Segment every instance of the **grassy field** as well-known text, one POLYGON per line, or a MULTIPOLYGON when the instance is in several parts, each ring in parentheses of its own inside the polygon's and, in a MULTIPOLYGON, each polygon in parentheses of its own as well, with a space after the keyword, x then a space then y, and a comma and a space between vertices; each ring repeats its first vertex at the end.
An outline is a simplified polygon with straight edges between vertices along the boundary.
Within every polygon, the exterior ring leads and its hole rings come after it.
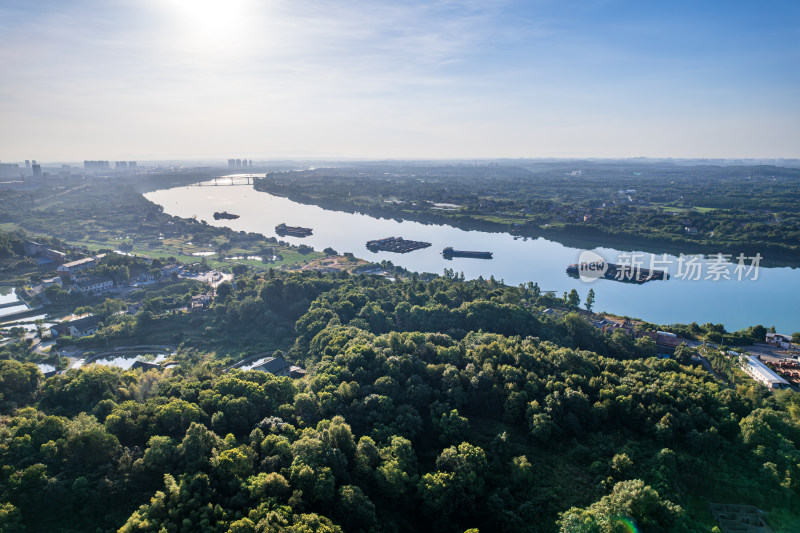
POLYGON ((527 221, 526 217, 522 216, 494 215, 479 215, 477 214, 470 217, 477 220, 482 220, 495 223, 502 224, 510 225, 515 224, 523 224, 527 221))
POLYGON ((281 268, 296 267, 325 256, 319 252, 300 253, 300 248, 279 243, 262 235, 240 233, 164 214, 160 208, 146 199, 130 183, 99 180, 93 184, 64 189, 43 189, 35 194, 19 194, 19 198, 8 200, 8 216, 12 221, 0 224, 0 228, 9 231, 24 229, 34 238, 38 235, 52 236, 68 244, 83 247, 93 251, 104 249, 127 250, 133 254, 162 259, 172 257, 184 263, 200 262, 205 254, 208 266, 228 270, 236 264, 259 268, 281 268), (261 256, 268 251, 281 258, 272 262, 245 258, 249 256, 261 256))
MULTIPOLYGON (((210 267, 229 271, 232 266, 239 264, 257 268, 299 267, 306 263, 322 258, 324 254, 316 251, 305 254, 301 254, 297 249, 277 246, 266 241, 256 242, 249 248, 237 247, 231 248, 225 251, 225 258, 220 258, 212 247, 195 245, 191 241, 174 238, 161 240, 158 246, 152 246, 145 244, 134 244, 130 253, 164 260, 170 257, 187 264, 201 261, 205 257, 207 263, 210 267), (267 263, 261 260, 245 258, 258 255, 261 247, 272 248, 283 258, 267 263), (241 259, 230 259, 230 257, 244 257, 241 259), (203 255, 211 251, 214 255, 203 255)), ((117 239, 110 239, 104 240, 87 237, 80 241, 70 244, 78 244, 94 251, 104 249, 118 249, 121 241, 117 239)))
POLYGON ((673 213, 688 213, 692 211, 696 211, 702 213, 717 211, 719 210, 719 208, 705 207, 679 207, 663 205, 663 204, 652 203, 651 205, 661 208, 663 211, 673 213))

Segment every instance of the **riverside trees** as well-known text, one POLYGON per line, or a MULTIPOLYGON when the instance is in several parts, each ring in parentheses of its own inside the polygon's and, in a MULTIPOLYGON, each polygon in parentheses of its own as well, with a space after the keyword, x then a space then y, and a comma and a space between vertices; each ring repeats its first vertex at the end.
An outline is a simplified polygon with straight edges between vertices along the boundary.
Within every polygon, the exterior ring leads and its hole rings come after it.
POLYGON ((35 530, 210 531, 463 531, 467 529, 529 531, 613 531, 624 518, 649 531, 707 531, 713 524, 708 513, 690 503, 699 497, 749 503, 779 512, 775 529, 795 518, 791 504, 799 493, 800 400, 788 393, 770 395, 756 388, 737 390, 716 382, 702 370, 646 356, 648 348, 601 334, 576 312, 555 319, 539 314, 532 291, 489 281, 432 280, 389 281, 357 276, 271 275, 239 280, 206 317, 217 336, 294 323, 293 343, 286 357, 309 368, 309 377, 294 381, 254 371, 221 373, 214 358, 169 370, 144 373, 90 366, 44 380, 26 365, 0 364, 0 383, 13 384, 14 397, 0 428, 0 519, 35 530))

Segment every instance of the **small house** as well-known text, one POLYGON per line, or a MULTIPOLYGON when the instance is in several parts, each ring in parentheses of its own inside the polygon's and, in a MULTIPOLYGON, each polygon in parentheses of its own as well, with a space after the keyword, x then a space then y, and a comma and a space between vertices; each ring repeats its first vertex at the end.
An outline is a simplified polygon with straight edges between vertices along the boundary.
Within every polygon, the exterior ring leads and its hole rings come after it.
POLYGON ((251 370, 263 371, 278 376, 289 376, 290 372, 290 365, 281 357, 267 357, 256 366, 252 367, 251 370))
POLYGON ((179 274, 182 269, 181 265, 177 264, 169 264, 171 265, 166 265, 162 267, 161 271, 162 273, 162 277, 167 278, 171 277, 174 274, 179 274))
POLYGON ((93 315, 72 321, 54 325, 50 329, 51 334, 55 337, 68 335, 76 338, 88 336, 93 334, 99 329, 99 319, 93 315))
POLYGON ((682 338, 678 337, 676 334, 668 332, 659 331, 655 333, 649 333, 648 336, 654 340, 659 354, 667 354, 672 355, 679 346, 684 342, 682 338))
POLYGON ((69 327, 68 323, 58 323, 50 327, 50 332, 53 337, 65 336, 69 336, 69 327))
POLYGON ((147 271, 139 275, 137 279, 138 282, 143 283, 151 282, 155 281, 156 277, 156 276, 153 272, 147 271))
POLYGON ((40 250, 44 248, 43 244, 32 241, 24 241, 23 245, 24 253, 25 255, 30 257, 38 254, 40 250))
POLYGON ((192 312, 201 311, 208 305, 212 302, 212 296, 209 292, 204 294, 196 295, 192 296, 191 305, 190 309, 192 312))
POLYGON ((99 329, 99 319, 94 316, 89 316, 73 321, 69 323, 69 330, 72 337, 85 337, 93 334, 99 329))
POLYGON ((766 343, 779 349, 787 350, 791 348, 792 340, 791 336, 775 333, 766 333, 766 343))
POLYGON ((53 249, 47 248, 40 251, 40 255, 49 259, 55 262, 62 262, 66 259, 66 255, 62 252, 53 249))

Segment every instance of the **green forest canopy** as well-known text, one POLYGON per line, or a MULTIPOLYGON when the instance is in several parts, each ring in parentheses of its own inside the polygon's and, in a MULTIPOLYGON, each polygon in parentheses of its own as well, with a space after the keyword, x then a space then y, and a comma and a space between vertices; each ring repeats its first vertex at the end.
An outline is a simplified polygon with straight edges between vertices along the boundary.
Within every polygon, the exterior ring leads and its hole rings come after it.
MULTIPOLYGON (((643 531, 709 531, 714 524, 707 507, 712 502, 753 504, 770 512, 771 525, 780 531, 792 531, 800 476, 800 401, 791 391, 771 394, 754 385, 731 388, 715 381, 703 370, 652 357, 651 347, 603 335, 576 312, 552 319, 539 313, 539 297, 525 287, 508 287, 492 281, 439 278, 427 283, 414 279, 393 282, 366 276, 264 275, 244 278, 222 292, 205 318, 215 336, 257 335, 295 324, 287 358, 308 367, 310 376, 296 381, 255 371, 222 373, 222 360, 183 348, 178 368, 143 373, 93 365, 44 380, 34 365, 17 361, 18 353, 0 351, 0 387, 5 414, 0 430, 0 531, 209 531, 232 532, 279 531, 514 531, 611 532, 629 519, 643 531)), ((171 327, 166 315, 153 323, 171 327)))

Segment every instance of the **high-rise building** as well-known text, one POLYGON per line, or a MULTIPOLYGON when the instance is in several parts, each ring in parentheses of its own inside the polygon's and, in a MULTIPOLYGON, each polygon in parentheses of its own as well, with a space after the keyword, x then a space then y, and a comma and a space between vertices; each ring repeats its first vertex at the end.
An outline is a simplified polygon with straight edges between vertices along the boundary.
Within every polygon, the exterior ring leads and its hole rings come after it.
POLYGON ((15 175, 19 175, 19 165, 15 163, 0 163, 0 175, 7 176, 15 175))
POLYGON ((33 176, 36 177, 42 177, 42 174, 41 165, 37 164, 33 163, 35 164, 32 164, 32 168, 33 176))
POLYGON ((30 169, 29 168, 31 167, 30 160, 25 160, 25 164, 26 168, 30 169))

